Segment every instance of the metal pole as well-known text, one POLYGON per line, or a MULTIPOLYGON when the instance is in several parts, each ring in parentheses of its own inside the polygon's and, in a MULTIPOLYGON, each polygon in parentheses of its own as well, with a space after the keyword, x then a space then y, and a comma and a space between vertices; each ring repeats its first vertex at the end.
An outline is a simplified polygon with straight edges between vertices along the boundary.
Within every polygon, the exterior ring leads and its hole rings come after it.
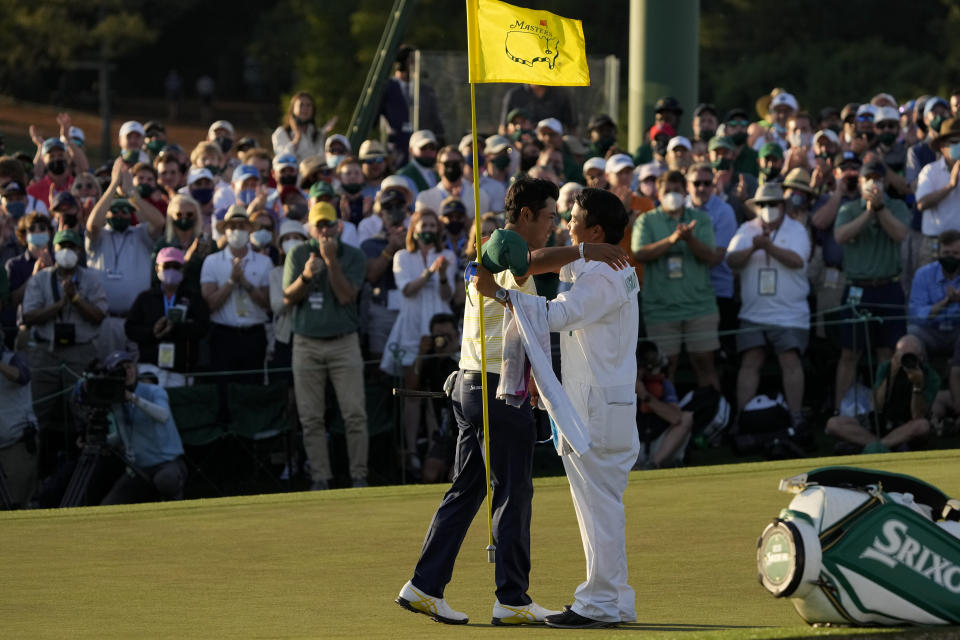
POLYGON ((629 23, 628 91, 628 149, 633 150, 641 145, 643 138, 644 123, 643 114, 644 97, 645 33, 645 0, 630 0, 629 23))
POLYGON ((619 58, 613 55, 608 55, 605 59, 605 73, 604 86, 606 105, 606 111, 615 122, 620 122, 619 111, 619 96, 620 82, 619 78, 620 66, 619 58))
POLYGON ((414 51, 414 67, 411 74, 413 83, 413 111, 411 120, 413 132, 420 129, 420 100, 421 78, 421 51, 418 49, 414 51))

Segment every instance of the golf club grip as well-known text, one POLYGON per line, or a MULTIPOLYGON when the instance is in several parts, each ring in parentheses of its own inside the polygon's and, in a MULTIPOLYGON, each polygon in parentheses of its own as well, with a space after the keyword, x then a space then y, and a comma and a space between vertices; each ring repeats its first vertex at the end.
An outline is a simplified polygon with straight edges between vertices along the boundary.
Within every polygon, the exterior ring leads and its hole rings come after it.
POLYGON ((394 388, 392 393, 396 396, 401 397, 424 398, 445 398, 448 396, 443 392, 437 392, 394 388))

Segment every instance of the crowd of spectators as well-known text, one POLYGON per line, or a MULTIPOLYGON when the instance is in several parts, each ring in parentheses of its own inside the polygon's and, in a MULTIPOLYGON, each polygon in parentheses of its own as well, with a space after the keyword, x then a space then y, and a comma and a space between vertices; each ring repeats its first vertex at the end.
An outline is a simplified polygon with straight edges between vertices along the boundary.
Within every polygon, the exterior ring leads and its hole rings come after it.
MULTIPOLYGON (((328 123, 319 127, 312 96, 298 92, 268 144, 238 137, 230 121, 215 121, 203 141, 169 140, 162 122, 124 122, 119 134, 120 155, 95 170, 85 152, 85 135, 62 113, 57 136, 44 138, 31 126, 36 155, 0 156, 0 315, 5 340, 0 359, 0 463, 15 501, 27 505, 36 486, 76 451, 62 436, 72 417, 61 398, 91 361, 135 352, 139 383, 150 386, 150 402, 166 406, 162 390, 205 381, 255 383, 290 374, 312 488, 327 489, 333 477, 328 448, 328 380, 345 425, 351 484, 367 485, 368 432, 365 384, 387 375, 409 387, 435 390, 457 363, 465 297, 463 269, 476 255, 475 216, 481 215, 484 236, 503 225, 504 198, 512 181, 525 174, 559 185, 558 217, 548 245, 569 244, 567 225, 573 198, 584 185, 609 190, 621 199, 630 217, 622 244, 643 285, 638 424, 645 444, 639 467, 681 463, 695 426, 691 411, 681 411, 676 388, 716 388, 741 412, 758 392, 768 352, 776 356, 791 428, 800 434, 813 429, 808 416, 835 413, 825 428, 849 448, 879 451, 918 445, 960 408, 960 93, 899 102, 884 92, 866 102, 807 111, 782 88, 757 101, 758 119, 743 109, 701 104, 691 110, 692 139, 679 135, 688 106, 666 96, 655 104, 655 121, 634 153, 617 146, 618 124, 602 113, 579 127, 565 89, 520 85, 507 94, 498 131, 445 143, 444 133, 392 121, 386 141, 367 139, 356 149, 328 123), (878 365, 874 415, 840 414, 846 397, 858 386, 860 358, 867 350, 878 365), (840 351, 834 367, 812 372, 803 365, 812 335, 840 351), (811 407, 803 381, 811 375, 833 391, 824 406, 811 407), (943 391, 931 364, 936 356, 951 358, 943 391)), ((441 405, 410 398, 403 401, 399 455, 412 478, 443 479, 447 422, 441 405)), ((391 120, 408 118, 409 80, 400 68, 391 83, 391 120)), ((555 297, 564 287, 550 275, 535 278, 540 295, 555 297)))

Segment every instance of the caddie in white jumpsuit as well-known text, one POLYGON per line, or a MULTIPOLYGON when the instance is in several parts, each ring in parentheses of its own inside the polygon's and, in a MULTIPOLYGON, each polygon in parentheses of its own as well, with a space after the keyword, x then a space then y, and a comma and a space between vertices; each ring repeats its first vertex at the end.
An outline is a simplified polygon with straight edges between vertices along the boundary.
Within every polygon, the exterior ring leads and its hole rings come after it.
MULTIPOLYGON (((590 628, 636 620, 635 593, 628 583, 623 496, 640 445, 636 425, 636 352, 639 318, 638 300, 639 282, 634 269, 615 270, 606 264, 579 260, 563 267, 560 281, 572 282, 572 288, 547 304, 549 330, 560 332, 563 387, 588 429, 593 445, 582 457, 569 452, 562 457, 570 485, 586 558, 587 579, 576 589, 574 602, 568 611, 545 618, 547 625, 566 628, 590 628)), ((585 189, 578 197, 570 218, 572 242, 605 242, 617 244, 628 220, 620 200, 605 190, 585 189)))

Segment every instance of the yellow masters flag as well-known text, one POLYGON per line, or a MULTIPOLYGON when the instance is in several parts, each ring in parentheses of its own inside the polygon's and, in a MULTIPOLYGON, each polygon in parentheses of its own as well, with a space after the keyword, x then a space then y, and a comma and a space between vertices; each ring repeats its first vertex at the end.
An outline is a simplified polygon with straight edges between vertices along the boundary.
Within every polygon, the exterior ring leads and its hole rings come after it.
POLYGON ((556 86, 586 86, 590 84, 582 26, 581 21, 558 16, 550 12, 517 7, 498 0, 466 0, 468 36, 469 79, 470 83, 525 83, 556 86))

